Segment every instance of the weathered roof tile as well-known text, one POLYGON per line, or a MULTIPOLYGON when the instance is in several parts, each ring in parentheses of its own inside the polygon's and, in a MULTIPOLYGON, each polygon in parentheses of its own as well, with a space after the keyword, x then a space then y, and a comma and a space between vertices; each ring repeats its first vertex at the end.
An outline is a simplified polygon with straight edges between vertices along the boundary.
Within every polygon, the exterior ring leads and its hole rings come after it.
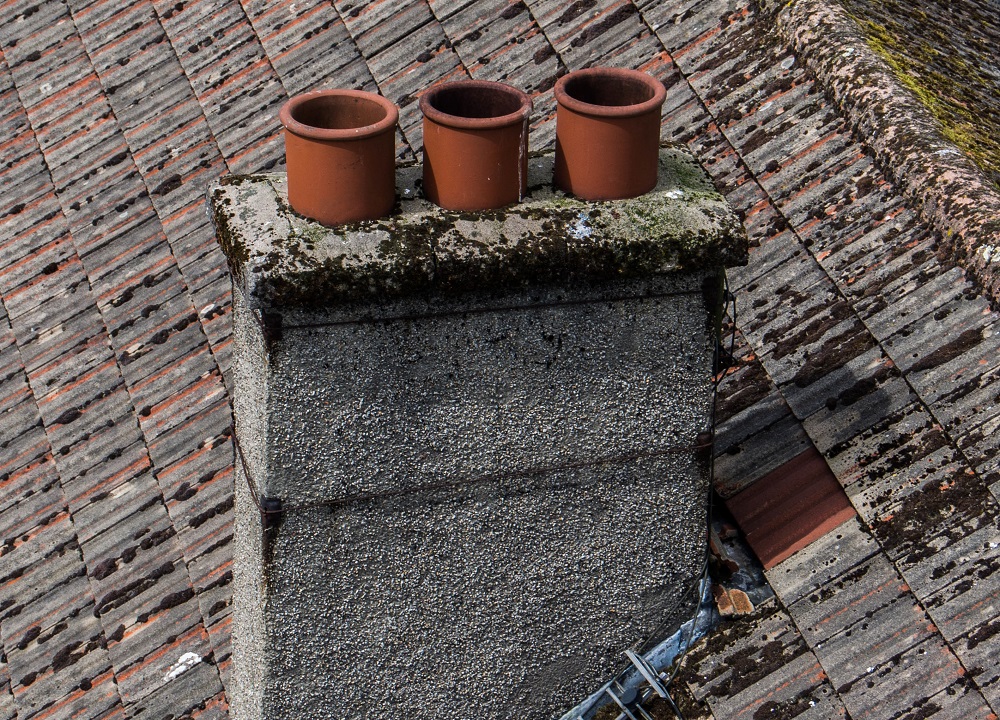
POLYGON ((320 88, 351 88, 376 90, 375 81, 335 8, 330 3, 313 0, 305 3, 286 0, 279 2, 256 1, 243 4, 247 14, 276 73, 290 95, 320 88))
MULTIPOLYGON (((887 570, 889 588, 882 593, 883 585, 870 586, 857 601, 866 604, 866 609, 851 624, 844 623, 841 631, 827 638, 819 645, 814 645, 816 653, 837 690, 848 684, 861 680, 872 672, 872 668, 892 661, 919 643, 933 637, 934 628, 921 606, 894 572, 887 570), (857 635, 864 637, 865 653, 859 653, 857 647, 857 635)), ((820 588, 819 595, 824 598, 826 588, 820 588)), ((871 566, 863 566, 856 571, 861 572, 871 566)), ((837 611, 835 603, 831 615, 837 611)))
MULTIPOLYGON (((52 626, 93 603, 79 547, 75 541, 71 519, 67 512, 61 511, 44 524, 40 524, 18 537, 4 554, 5 581, 0 589, 0 619, 4 624, 5 650, 20 642, 25 633, 34 625, 52 626)), ((17 682, 19 673, 12 670, 12 678, 17 682)), ((22 667, 19 674, 26 674, 27 668, 22 667)))
POLYGON ((938 637, 932 637, 882 664, 876 666, 853 682, 837 689, 852 718, 892 717, 913 708, 925 699, 960 682, 964 671, 955 657, 938 637))
POLYGON ((190 482, 192 474, 198 472, 214 472, 221 464, 232 463, 232 451, 228 441, 230 431, 231 413, 227 405, 217 400, 209 409, 186 419, 158 437, 150 445, 150 454, 156 458, 160 477, 165 486, 178 486, 184 482, 190 482))
POLYGON ((708 702, 716 717, 752 716, 756 712, 766 713, 783 712, 788 716, 809 706, 809 701, 831 695, 825 675, 815 657, 806 647, 789 616, 772 603, 763 609, 761 614, 750 621, 720 628, 715 636, 693 651, 687 662, 691 663, 692 677, 698 679, 692 688, 696 698, 708 702))
POLYGON ((856 519, 845 523, 813 542, 790 559, 770 569, 766 574, 771 586, 783 602, 788 605, 816 591, 832 580, 859 565, 879 551, 879 545, 869 530, 856 519))
MULTIPOLYGON (((200 659, 210 656, 211 647, 204 629, 200 623, 200 611, 193 597, 180 604, 161 608, 172 603, 191 592, 160 581, 165 587, 161 589, 170 593, 154 602, 130 606, 141 613, 151 612, 149 621, 137 624, 126 627, 121 640, 109 642, 108 649, 116 668, 116 675, 124 703, 142 705, 148 696, 167 685, 175 693, 179 688, 171 687, 176 678, 192 673, 193 677, 199 677, 206 685, 200 689, 201 698, 215 695, 223 689, 216 668, 200 659), (195 665, 189 669, 183 670, 189 662, 195 665), (188 653, 199 658, 187 657, 188 653)), ((177 705, 194 705, 191 699, 181 695, 177 705)))
POLYGON ((894 377, 885 381, 850 405, 841 404, 837 407, 830 409, 824 406, 804 421, 807 431, 817 442, 817 447, 825 453, 840 446, 877 423, 910 406, 915 400, 912 390, 902 377, 894 377))
POLYGON ((92 615, 92 604, 75 616, 62 619, 56 626, 38 627, 42 632, 31 644, 20 650, 21 641, 6 650, 12 677, 12 687, 19 718, 44 717, 45 711, 50 709, 63 716, 87 712, 102 712, 121 700, 112 682, 108 653, 102 646, 103 635, 101 625, 92 615), (80 683, 89 682, 93 686, 93 677, 103 689, 92 698, 80 683))
MULTIPOLYGON (((177 675, 168 683, 162 683, 131 708, 129 717, 139 720, 159 720, 170 715, 190 717, 194 720, 229 720, 228 706, 223 695, 215 667, 207 660, 202 660, 187 670, 177 675)), ((184 651, 178 648, 173 651, 179 656, 184 651)))
MULTIPOLYGON (((114 456, 104 460, 92 468, 82 468, 71 477, 62 481, 62 487, 66 502, 71 512, 76 513, 83 512, 89 503, 107 501, 113 493, 119 494, 110 502, 126 502, 136 493, 129 486, 133 481, 143 483, 134 479, 141 476, 150 469, 148 452, 133 427, 117 432, 117 439, 123 442, 131 440, 130 444, 121 446, 114 456), (130 498, 119 498, 124 495, 130 498)), ((82 526, 78 531, 78 539, 82 542, 89 540, 92 534, 101 530, 100 526, 94 526, 92 530, 82 526)), ((115 430, 109 427, 108 434, 113 435, 115 430)), ((64 459, 61 464, 68 464, 64 459)))

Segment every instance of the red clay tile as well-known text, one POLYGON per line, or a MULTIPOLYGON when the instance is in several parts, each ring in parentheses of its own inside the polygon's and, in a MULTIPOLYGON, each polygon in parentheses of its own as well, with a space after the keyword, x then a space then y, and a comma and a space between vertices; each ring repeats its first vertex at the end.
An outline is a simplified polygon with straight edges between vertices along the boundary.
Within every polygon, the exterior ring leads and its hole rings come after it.
POLYGON ((769 569, 811 542, 855 515, 855 510, 822 456, 815 448, 809 448, 725 502, 766 570, 769 569))

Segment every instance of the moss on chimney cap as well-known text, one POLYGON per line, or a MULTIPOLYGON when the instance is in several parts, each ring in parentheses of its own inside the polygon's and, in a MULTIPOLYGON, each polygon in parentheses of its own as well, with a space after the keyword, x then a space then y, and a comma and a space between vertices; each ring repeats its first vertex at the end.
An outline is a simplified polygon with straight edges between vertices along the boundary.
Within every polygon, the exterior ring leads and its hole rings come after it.
POLYGON ((583 202, 553 189, 550 183, 553 159, 551 154, 529 160, 529 194, 521 203, 497 211, 452 213, 434 206, 421 195, 421 166, 397 167, 397 206, 387 218, 329 228, 298 215, 288 205, 284 174, 225 177, 209 193, 218 239, 235 278, 256 301, 271 307, 325 307, 368 299, 393 299, 426 293, 455 294, 478 290, 501 290, 588 281, 650 277, 667 273, 743 265, 747 260, 747 237, 740 222, 694 159, 684 150, 663 147, 660 152, 659 183, 653 191, 636 199, 598 202, 583 202))

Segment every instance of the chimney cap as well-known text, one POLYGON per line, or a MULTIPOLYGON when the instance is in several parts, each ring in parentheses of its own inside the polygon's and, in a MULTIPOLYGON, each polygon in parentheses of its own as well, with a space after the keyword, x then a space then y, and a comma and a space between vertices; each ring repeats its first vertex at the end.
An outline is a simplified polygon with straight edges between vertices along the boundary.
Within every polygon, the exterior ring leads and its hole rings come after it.
POLYGON ((414 164, 397 168, 397 211, 385 218, 329 228, 298 215, 289 207, 284 174, 224 177, 208 191, 218 238, 235 279, 259 307, 310 309, 373 299, 390 300, 429 294, 454 295, 470 291, 507 290, 535 286, 561 286, 568 282, 634 279, 685 271, 705 270, 747 264, 747 238, 742 224, 692 156, 680 148, 660 148, 658 184, 653 191, 634 199, 591 202, 579 200, 552 188, 552 154, 529 159, 529 194, 522 202, 500 210, 477 212, 444 211, 427 201, 420 191, 421 166, 414 164))

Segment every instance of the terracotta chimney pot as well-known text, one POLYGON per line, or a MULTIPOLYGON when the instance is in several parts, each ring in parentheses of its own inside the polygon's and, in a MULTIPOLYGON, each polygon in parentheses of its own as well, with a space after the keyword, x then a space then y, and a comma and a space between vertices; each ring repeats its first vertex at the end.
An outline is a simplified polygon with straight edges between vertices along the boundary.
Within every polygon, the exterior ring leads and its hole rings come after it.
POLYGON ((656 187, 661 108, 665 98, 665 89, 659 81, 645 73, 629 69, 598 67, 573 72, 559 79, 554 89, 557 106, 557 130, 554 181, 557 187, 584 200, 607 200, 632 198, 646 193, 656 187))
POLYGON ((524 92, 505 84, 495 82, 468 80, 436 85, 422 95, 418 104, 423 114, 424 162, 424 194, 433 202, 444 209, 470 211, 495 209, 520 201, 527 191, 528 120, 533 104, 524 92))
POLYGON ((290 98, 280 110, 280 119, 285 129, 286 158, 289 202, 294 210, 307 217, 329 226, 383 217, 391 211, 395 201, 395 146, 394 129, 398 119, 398 111, 395 105, 381 96, 363 91, 334 89, 309 92, 290 98))

